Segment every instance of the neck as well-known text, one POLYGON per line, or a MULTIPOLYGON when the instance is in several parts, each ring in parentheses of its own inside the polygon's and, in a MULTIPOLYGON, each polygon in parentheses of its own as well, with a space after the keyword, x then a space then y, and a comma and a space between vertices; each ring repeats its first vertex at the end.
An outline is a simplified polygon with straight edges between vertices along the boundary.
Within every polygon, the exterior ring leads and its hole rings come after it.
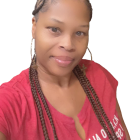
POLYGON ((67 88, 71 87, 71 86, 73 82, 72 83, 73 79, 74 81, 75 75, 72 71, 68 74, 63 76, 57 76, 50 73, 45 70, 41 67, 37 67, 39 68, 37 69, 39 82, 45 86, 46 84, 50 86, 52 86, 52 85, 58 88, 69 89, 67 88))

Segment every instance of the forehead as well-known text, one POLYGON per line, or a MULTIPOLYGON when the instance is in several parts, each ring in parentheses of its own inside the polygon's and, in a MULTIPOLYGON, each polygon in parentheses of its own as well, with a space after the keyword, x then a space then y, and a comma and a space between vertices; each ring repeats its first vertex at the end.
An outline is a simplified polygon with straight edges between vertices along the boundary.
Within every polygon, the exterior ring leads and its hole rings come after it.
POLYGON ((88 23, 89 21, 89 16, 90 16, 88 8, 84 2, 80 0, 58 0, 58 2, 54 4, 51 4, 49 8, 46 12, 42 13, 40 11, 39 16, 39 20, 42 22, 49 19, 53 18, 60 19, 60 21, 62 21, 68 23, 74 24, 75 22, 79 23, 83 22, 84 23, 88 23))

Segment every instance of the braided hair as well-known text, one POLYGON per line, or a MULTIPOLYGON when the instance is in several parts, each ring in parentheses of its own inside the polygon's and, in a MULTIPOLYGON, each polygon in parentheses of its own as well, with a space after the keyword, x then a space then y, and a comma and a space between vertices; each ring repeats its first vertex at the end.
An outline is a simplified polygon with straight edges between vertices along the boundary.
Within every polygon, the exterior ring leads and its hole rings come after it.
MULTIPOLYGON (((88 99, 89 100, 97 118, 99 122, 107 134, 110 140, 118 140, 118 139, 112 126, 101 104, 98 97, 90 83, 90 82, 86 76, 87 75, 84 75, 79 66, 78 64, 73 70, 73 72, 76 76, 84 90, 88 99), (91 94, 90 92, 91 90, 91 94)), ((45 109, 51 124, 55 140, 58 140, 53 120, 48 106, 41 88, 38 78, 38 73, 36 69, 34 67, 34 63, 36 63, 36 55, 34 54, 30 67, 29 72, 29 77, 31 88, 32 93, 36 104, 38 109, 41 123, 45 140, 50 140, 46 126, 43 114, 43 112, 39 98, 37 94, 37 90, 42 101, 43 105, 45 109)), ((39 11, 44 12, 49 8, 50 4, 56 2, 56 0, 51 0, 51 2, 47 0, 37 0, 35 7, 35 9, 32 13, 35 17, 37 22, 38 18, 38 13, 39 11)), ((90 21, 92 17, 92 7, 90 2, 88 1, 90 0, 84 0, 90 11, 90 21)))

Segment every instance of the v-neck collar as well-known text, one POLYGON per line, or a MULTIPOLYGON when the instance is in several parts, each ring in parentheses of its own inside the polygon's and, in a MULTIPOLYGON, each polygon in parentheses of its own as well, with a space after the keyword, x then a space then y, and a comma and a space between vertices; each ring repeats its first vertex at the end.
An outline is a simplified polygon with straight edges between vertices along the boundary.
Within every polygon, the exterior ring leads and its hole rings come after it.
MULTIPOLYGON (((60 112, 53 107, 45 97, 45 99, 49 107, 50 111, 53 116, 54 119, 59 121, 63 123, 72 124, 74 124, 75 123, 73 118, 65 115, 60 112)), ((86 117, 87 112, 88 100, 87 95, 84 102, 84 103, 81 110, 78 114, 77 117, 78 117, 80 122, 84 120, 86 117)))

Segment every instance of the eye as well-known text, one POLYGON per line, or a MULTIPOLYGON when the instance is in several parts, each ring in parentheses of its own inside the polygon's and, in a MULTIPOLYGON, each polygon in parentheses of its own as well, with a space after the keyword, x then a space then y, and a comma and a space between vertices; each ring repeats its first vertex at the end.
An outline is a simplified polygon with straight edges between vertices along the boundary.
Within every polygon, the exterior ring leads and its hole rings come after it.
POLYGON ((49 30, 50 28, 53 33, 57 33, 57 30, 60 28, 54 27, 47 27, 49 30))
MULTIPOLYGON (((47 29, 52 29, 50 30, 54 33, 57 33, 58 29, 59 31, 61 30, 57 27, 47 27, 47 29)), ((86 35, 86 33, 79 31, 76 33, 83 33, 83 35, 86 35)), ((80 35, 82 34, 78 35, 78 36, 82 36, 80 35)))
MULTIPOLYGON (((80 34, 78 33, 83 33, 83 35, 87 35, 85 34, 87 33, 79 31, 76 33, 80 34)), ((78 34, 78 36, 79 36, 79 35, 78 34)))

